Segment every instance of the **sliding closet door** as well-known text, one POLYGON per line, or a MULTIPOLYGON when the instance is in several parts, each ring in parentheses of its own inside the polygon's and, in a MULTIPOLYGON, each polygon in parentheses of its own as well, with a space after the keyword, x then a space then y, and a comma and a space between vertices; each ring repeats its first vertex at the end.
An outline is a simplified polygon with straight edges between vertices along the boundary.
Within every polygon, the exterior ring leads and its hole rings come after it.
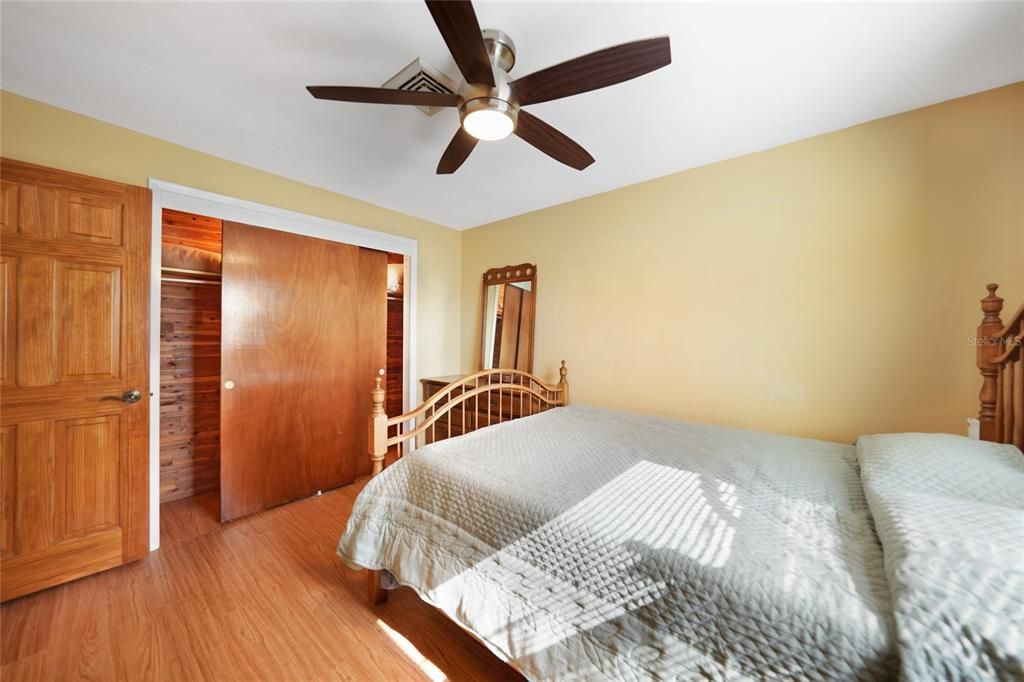
POLYGON ((369 393, 376 371, 386 365, 386 253, 242 224, 223 223, 221 422, 221 516, 225 521, 352 482, 356 476, 370 471, 366 448, 369 393))

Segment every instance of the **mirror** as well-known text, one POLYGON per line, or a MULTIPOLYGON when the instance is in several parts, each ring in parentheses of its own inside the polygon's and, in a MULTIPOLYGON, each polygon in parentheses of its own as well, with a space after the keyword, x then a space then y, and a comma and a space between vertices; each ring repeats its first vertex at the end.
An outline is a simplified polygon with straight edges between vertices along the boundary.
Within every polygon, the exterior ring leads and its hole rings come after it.
POLYGON ((481 341, 481 369, 516 369, 533 372, 533 351, 537 285, 536 278, 537 267, 530 263, 487 270, 483 275, 483 307, 481 341))

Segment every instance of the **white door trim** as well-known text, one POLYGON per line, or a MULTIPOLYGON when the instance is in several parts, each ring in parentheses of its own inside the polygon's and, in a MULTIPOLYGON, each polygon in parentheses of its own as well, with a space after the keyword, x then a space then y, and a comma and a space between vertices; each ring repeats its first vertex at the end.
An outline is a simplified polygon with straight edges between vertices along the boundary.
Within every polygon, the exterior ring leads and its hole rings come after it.
MULTIPOLYGON (((159 416, 160 394, 160 289, 162 210, 166 208, 317 238, 405 255, 404 300, 404 353, 403 402, 406 411, 412 410, 415 393, 413 387, 416 375, 416 297, 418 242, 412 239, 321 218, 151 178, 148 185, 152 193, 149 374, 150 382, 149 460, 150 464, 150 551, 159 548, 160 508, 159 416)), ((372 377, 367 377, 367 394, 370 390, 372 377)))

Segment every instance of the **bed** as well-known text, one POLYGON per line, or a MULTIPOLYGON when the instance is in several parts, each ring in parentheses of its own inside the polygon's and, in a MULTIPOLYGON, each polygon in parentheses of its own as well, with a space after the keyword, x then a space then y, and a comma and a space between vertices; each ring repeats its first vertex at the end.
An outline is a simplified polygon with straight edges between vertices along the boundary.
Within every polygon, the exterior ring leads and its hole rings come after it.
POLYGON ((548 385, 525 372, 485 371, 454 383, 409 414, 386 418, 379 382, 372 395, 370 451, 376 474, 359 495, 337 551, 351 566, 369 568, 371 601, 384 599, 386 587, 407 584, 530 679, 895 679, 1022 679, 1024 672, 1024 459, 1014 441, 1022 431, 1021 310, 1005 326, 999 318, 994 286, 983 303, 986 317, 978 331, 979 367, 982 371, 981 441, 943 434, 870 435, 848 445, 568 405, 567 372, 563 363, 558 384, 548 385), (440 421, 460 410, 483 423, 465 435, 432 442, 384 468, 389 450, 430 435, 440 421))

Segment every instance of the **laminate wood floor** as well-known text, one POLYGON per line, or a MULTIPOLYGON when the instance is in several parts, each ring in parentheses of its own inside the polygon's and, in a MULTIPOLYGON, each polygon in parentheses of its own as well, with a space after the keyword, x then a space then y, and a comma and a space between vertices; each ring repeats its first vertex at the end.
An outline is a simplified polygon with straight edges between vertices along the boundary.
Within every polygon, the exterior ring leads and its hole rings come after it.
POLYGON ((0 677, 6 682, 25 680, 444 680, 523 680, 517 673, 406 587, 392 592, 387 603, 371 608, 365 598, 365 573, 347 569, 333 551, 361 484, 356 484, 221 526, 216 493, 168 503, 161 510, 161 548, 142 561, 6 603, 0 609, 0 677))

